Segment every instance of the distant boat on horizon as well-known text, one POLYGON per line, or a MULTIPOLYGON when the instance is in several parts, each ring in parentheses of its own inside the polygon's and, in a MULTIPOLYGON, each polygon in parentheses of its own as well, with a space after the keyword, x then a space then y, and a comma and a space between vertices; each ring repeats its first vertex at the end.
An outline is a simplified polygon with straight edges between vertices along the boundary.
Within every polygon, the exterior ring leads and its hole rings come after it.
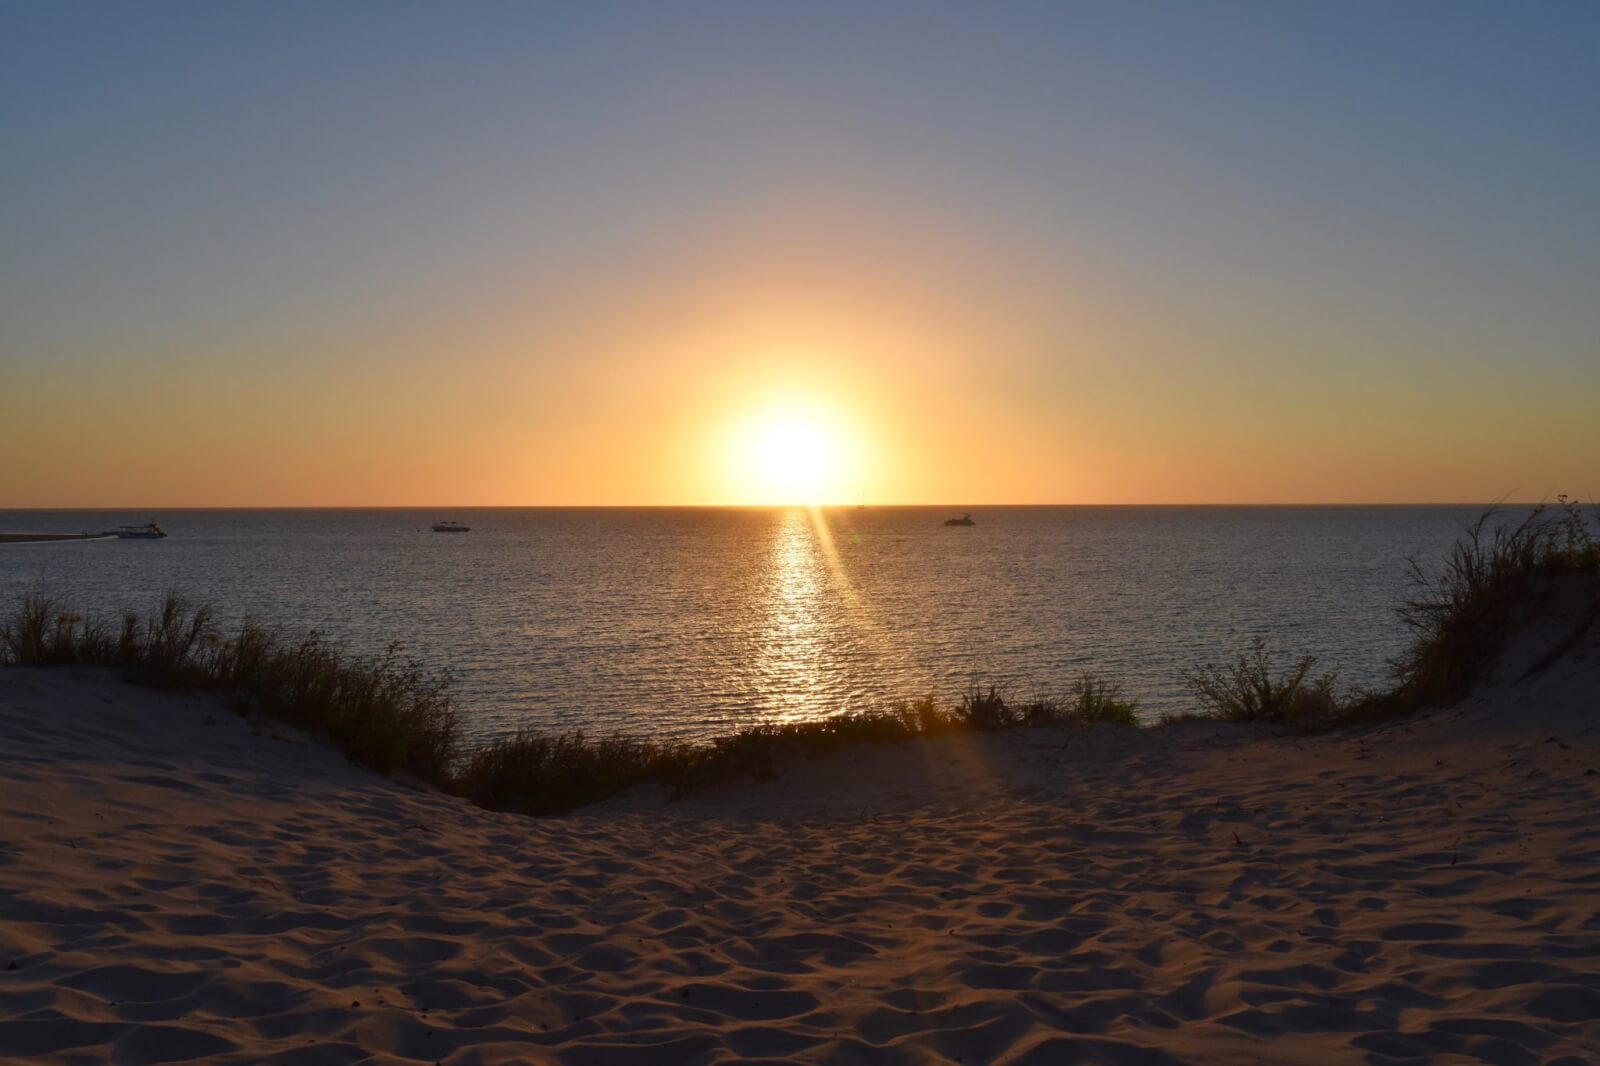
POLYGON ((431 528, 433 532, 440 533, 464 533, 470 531, 470 527, 461 523, 452 521, 440 521, 432 524, 431 528))
POLYGON ((117 539, 164 539, 167 535, 155 522, 142 525, 127 525, 119 527, 113 532, 117 539))
POLYGON ((945 526, 975 526, 976 522, 972 518, 971 512, 966 512, 963 517, 946 519, 944 523, 945 526))

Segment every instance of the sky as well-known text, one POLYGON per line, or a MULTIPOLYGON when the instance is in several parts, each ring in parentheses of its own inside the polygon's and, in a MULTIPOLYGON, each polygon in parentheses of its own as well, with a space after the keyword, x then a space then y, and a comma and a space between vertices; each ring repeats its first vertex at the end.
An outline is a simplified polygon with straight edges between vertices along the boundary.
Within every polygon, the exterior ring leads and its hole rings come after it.
POLYGON ((0 507, 1425 502, 1600 496, 1600 9, 1591 3, 750 3, 94 3, 0 0, 0 507))

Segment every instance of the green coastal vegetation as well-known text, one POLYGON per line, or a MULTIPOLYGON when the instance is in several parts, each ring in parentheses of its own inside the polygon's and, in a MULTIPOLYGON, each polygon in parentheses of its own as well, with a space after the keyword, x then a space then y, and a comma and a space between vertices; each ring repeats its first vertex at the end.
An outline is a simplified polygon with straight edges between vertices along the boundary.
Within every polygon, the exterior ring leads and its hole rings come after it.
MULTIPOLYGON (((62 666, 118 670, 133 682, 162 688, 219 693, 246 716, 284 723, 326 738, 356 764, 425 783, 490 809, 537 815, 564 812, 648 783, 665 786, 676 798, 722 784, 772 777, 780 756, 821 754, 851 744, 887 744, 966 733, 1025 728, 1138 727, 1137 708, 1116 683, 1084 672, 1062 697, 1012 702, 997 687, 975 688, 949 707, 930 696, 817 720, 758 724, 706 742, 527 731, 469 748, 450 697, 449 672, 431 670, 392 647, 380 655, 353 654, 318 633, 294 634, 249 620, 224 632, 211 609, 170 593, 151 615, 129 613, 113 622, 74 613, 44 594, 28 593, 0 624, 0 662, 17 667, 62 666)), ((1600 538, 1585 510, 1563 498, 1555 508, 1537 508, 1521 523, 1504 524, 1488 511, 1452 546, 1437 577, 1413 560, 1414 595, 1398 609, 1413 638, 1394 666, 1392 686, 1377 692, 1347 691, 1309 655, 1280 667, 1269 647, 1259 640, 1229 662, 1198 665, 1184 676, 1198 709, 1180 719, 1257 723, 1288 729, 1323 730, 1454 703, 1466 695, 1516 626, 1535 614, 1553 582, 1580 580, 1600 610, 1600 538)))

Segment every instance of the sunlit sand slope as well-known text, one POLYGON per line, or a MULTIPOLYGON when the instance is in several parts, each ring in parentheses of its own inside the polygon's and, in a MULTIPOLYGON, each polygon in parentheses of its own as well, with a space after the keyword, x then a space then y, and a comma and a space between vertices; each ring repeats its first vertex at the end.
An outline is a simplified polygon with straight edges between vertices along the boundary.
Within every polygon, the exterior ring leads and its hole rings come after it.
POLYGON ((259 734, 218 704, 55 671, 0 670, 0 1061, 715 1063, 754 1059, 819 1062, 1389 1062, 1441 1055, 1508 1063, 1593 1062, 1600 1052, 1600 744, 1584 713, 1600 679, 1592 652, 1580 650, 1532 680, 1502 685, 1451 713, 1328 738, 1257 740, 1203 726, 1135 733, 1022 733, 861 750, 785 768, 779 780, 678 805, 640 794, 576 816, 536 821, 487 813, 358 772, 316 745, 259 734))

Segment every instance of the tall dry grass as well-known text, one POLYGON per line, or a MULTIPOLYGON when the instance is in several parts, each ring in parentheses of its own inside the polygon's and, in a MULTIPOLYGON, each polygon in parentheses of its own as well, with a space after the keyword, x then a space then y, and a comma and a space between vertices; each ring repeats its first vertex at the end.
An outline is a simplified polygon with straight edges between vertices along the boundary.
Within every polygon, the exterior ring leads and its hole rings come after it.
POLYGON ((1539 506, 1518 524, 1495 523, 1498 511, 1486 511, 1453 545, 1438 576, 1431 578, 1415 559, 1411 563, 1414 592, 1398 613, 1413 635, 1409 649, 1394 663, 1396 683, 1391 691, 1370 699, 1374 706, 1397 710, 1453 703, 1463 697, 1491 663, 1518 616, 1550 578, 1563 574, 1600 575, 1600 540, 1592 526, 1590 514, 1564 496, 1554 508, 1539 506))
POLYGON ((448 785, 459 753, 458 723, 448 695, 449 674, 429 671, 392 648, 378 657, 350 654, 315 633, 294 637, 247 620, 229 633, 217 629, 213 611, 169 593, 149 615, 125 614, 116 629, 59 607, 49 596, 25 594, 9 617, 0 623, 0 660, 23 666, 76 665, 121 669, 134 681, 153 686, 218 692, 233 698, 241 709, 271 717, 326 737, 354 762, 387 773, 404 771, 433 784, 448 785))
POLYGON ((1506 521, 1503 511, 1490 507, 1465 529, 1446 554, 1436 574, 1416 559, 1408 560, 1413 592, 1397 610, 1412 638, 1392 665, 1394 681, 1389 688, 1373 692, 1341 693, 1333 673, 1315 675, 1316 657, 1306 655, 1280 670, 1270 649, 1260 640, 1229 663, 1202 665, 1185 673, 1185 681, 1201 707, 1203 717, 1233 721, 1272 722, 1304 728, 1323 728, 1450 704, 1464 698, 1493 662, 1515 627, 1537 612, 1542 591, 1561 574, 1600 577, 1600 536, 1595 529, 1595 511, 1560 496, 1555 507, 1538 506, 1520 521, 1506 521))

